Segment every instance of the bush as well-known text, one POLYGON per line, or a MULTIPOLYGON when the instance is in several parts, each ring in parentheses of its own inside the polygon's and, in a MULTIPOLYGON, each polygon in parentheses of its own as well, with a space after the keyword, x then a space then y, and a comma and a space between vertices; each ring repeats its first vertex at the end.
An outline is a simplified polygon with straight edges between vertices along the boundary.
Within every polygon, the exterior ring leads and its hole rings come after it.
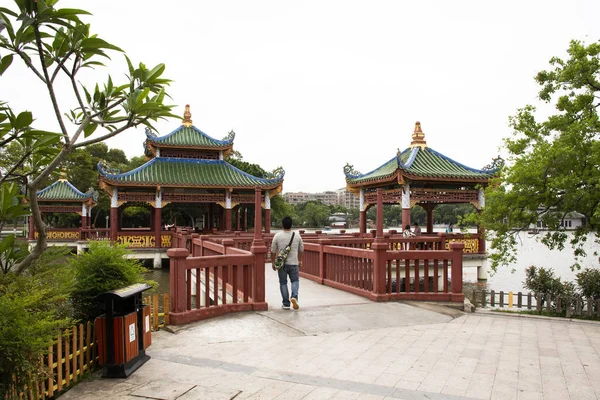
POLYGON ((144 280, 143 274, 146 270, 138 260, 125 257, 131 253, 122 245, 112 245, 106 242, 90 242, 89 251, 74 258, 70 263, 74 270, 75 277, 74 288, 71 296, 76 318, 82 320, 92 320, 104 312, 102 305, 96 300, 97 296, 107 291, 116 289, 137 283, 147 283, 155 287, 157 282, 144 280))
MULTIPOLYGON (((536 297, 541 294, 542 296, 549 295, 553 298, 569 293, 569 288, 565 287, 559 278, 554 276, 554 273, 552 269, 547 269, 540 267, 530 266, 525 271, 526 278, 523 285, 534 293, 536 297)), ((542 306, 546 299, 542 298, 542 306)))
POLYGON ((600 298, 600 270, 596 269, 586 268, 581 272, 576 275, 576 279, 577 283, 581 290, 582 297, 590 297, 595 300, 600 298))
POLYGON ((45 353, 60 329, 70 327, 72 322, 69 317, 72 312, 68 299, 71 283, 69 269, 64 262, 64 250, 53 248, 43 253, 39 260, 24 274, 20 276, 11 273, 0 276, 0 398, 4 398, 8 386, 12 383, 12 375, 16 377, 17 387, 22 387, 28 377, 42 376, 45 372, 44 366, 40 365, 40 356, 45 353))

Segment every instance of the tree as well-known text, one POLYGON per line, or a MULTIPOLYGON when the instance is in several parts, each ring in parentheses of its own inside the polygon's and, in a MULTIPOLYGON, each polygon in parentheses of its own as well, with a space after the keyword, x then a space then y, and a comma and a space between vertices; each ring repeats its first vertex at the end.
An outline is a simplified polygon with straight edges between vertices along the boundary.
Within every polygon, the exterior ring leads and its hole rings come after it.
POLYGON ((492 243, 492 269, 515 261, 516 237, 520 231, 527 230, 540 219, 550 228, 541 238, 542 242, 551 249, 563 249, 568 240, 576 257, 585 255, 582 245, 590 233, 597 237, 600 232, 600 124, 598 113, 600 90, 600 42, 586 46, 578 41, 572 41, 568 49, 567 60, 555 57, 550 60, 551 69, 538 73, 535 79, 540 86, 539 96, 541 100, 554 106, 555 113, 539 121, 536 109, 530 105, 518 110, 517 114, 509 119, 514 134, 505 140, 505 147, 509 155, 506 165, 498 177, 486 190, 486 208, 480 216, 480 223, 494 232, 492 243), (585 219, 585 225, 577 229, 572 236, 567 235, 559 221, 572 212, 582 213, 585 219))
MULTIPOLYGON (((73 151, 105 140, 138 125, 152 127, 151 123, 160 118, 177 117, 170 113, 173 106, 165 104, 165 88, 170 81, 162 77, 165 67, 162 63, 150 69, 140 62, 137 67, 125 56, 128 67, 128 74, 124 82, 115 84, 109 75, 103 84, 88 88, 80 82, 79 73, 87 68, 102 67, 104 61, 109 60, 108 51, 123 53, 122 49, 105 41, 90 31, 90 26, 81 21, 80 17, 90 14, 83 10, 54 8, 59 0, 14 0, 14 9, 0 7, 0 18, 4 21, 6 36, 0 36, 0 47, 3 51, 0 61, 0 74, 4 74, 12 63, 15 56, 25 64, 34 77, 44 84, 45 95, 49 97, 59 129, 59 133, 33 129, 33 113, 26 111, 16 114, 4 103, 0 103, 0 148, 15 141, 22 149, 22 155, 11 168, 3 172, 1 183, 8 179, 17 179, 25 186, 36 228, 39 232, 35 247, 16 267, 16 272, 23 272, 46 248, 46 229, 41 217, 36 192, 43 187, 45 180, 73 151), (72 105, 69 97, 65 98, 56 90, 59 85, 64 86, 67 81, 75 101, 72 105), (21 168, 19 175, 14 173, 21 168)), ((42 94, 29 93, 32 97, 42 94)))

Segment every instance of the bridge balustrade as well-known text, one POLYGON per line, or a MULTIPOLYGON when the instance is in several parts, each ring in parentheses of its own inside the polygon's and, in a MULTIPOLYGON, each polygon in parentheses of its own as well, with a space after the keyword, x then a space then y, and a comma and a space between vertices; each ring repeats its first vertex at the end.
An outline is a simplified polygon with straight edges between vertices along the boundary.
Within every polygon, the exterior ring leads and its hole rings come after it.
MULTIPOLYGON (((264 282, 264 260, 262 261, 251 252, 236 248, 232 239, 225 239, 220 243, 200 237, 193 237, 190 245, 194 252, 203 256, 190 256, 190 250, 186 248, 170 248, 167 253, 171 259, 171 294, 170 313, 171 323, 176 325, 204 319, 232 312, 255 310, 267 310, 267 304, 264 300, 264 289, 257 288, 257 282, 264 282)), ((186 238, 177 238, 179 243, 186 238)))
MULTIPOLYGON (((462 251, 464 243, 449 243, 451 250, 390 250, 395 242, 401 249, 403 245, 414 243, 411 238, 397 238, 374 245, 375 241, 370 238, 369 248, 351 247, 345 241, 326 239, 305 243, 304 261, 300 275, 319 283, 356 294, 376 301, 399 300, 416 300, 461 302, 465 299, 462 290, 462 251)), ((428 243, 440 245, 445 241, 435 238, 428 243)), ((365 246, 364 238, 357 241, 357 246, 365 246)))

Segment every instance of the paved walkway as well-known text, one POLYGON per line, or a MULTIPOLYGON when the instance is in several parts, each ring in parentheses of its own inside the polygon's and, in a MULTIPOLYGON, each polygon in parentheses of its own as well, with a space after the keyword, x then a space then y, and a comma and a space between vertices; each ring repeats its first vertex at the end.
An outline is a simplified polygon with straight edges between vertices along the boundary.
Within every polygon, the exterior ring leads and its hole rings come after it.
POLYGON ((520 399, 600 399, 600 323, 573 322, 553 319, 515 317, 486 313, 465 314, 434 306, 425 307, 404 303, 372 303, 356 296, 301 280, 300 296, 301 310, 287 311, 279 309, 280 299, 275 275, 269 268, 267 275, 267 299, 274 309, 264 312, 231 315, 190 325, 174 334, 163 331, 153 334, 153 343, 148 352, 152 358, 128 379, 104 379, 97 377, 80 384, 62 396, 60 400, 79 399, 172 399, 189 400, 212 399, 405 399, 409 400, 520 399))

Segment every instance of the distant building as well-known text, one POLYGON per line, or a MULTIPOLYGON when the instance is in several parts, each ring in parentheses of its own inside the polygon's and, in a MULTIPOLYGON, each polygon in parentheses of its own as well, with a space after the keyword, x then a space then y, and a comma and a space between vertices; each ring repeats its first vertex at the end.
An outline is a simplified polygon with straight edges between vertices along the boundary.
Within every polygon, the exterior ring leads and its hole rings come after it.
MULTIPOLYGON (((576 212, 568 212, 560 221, 560 226, 566 229, 575 229, 578 227, 585 225, 585 217, 583 214, 576 212)), ((547 225, 543 221, 540 214, 536 226, 532 226, 531 228, 540 229, 548 229, 547 225)))
POLYGON ((360 206, 360 200, 359 196, 354 194, 350 192, 345 188, 341 188, 336 191, 338 196, 338 204, 348 209, 358 209, 360 206))
POLYGON ((299 204, 311 201, 319 201, 327 205, 340 205, 347 208, 359 208, 359 198, 346 190, 346 187, 335 191, 328 191, 316 193, 294 192, 290 192, 283 194, 284 201, 290 204, 299 204))

